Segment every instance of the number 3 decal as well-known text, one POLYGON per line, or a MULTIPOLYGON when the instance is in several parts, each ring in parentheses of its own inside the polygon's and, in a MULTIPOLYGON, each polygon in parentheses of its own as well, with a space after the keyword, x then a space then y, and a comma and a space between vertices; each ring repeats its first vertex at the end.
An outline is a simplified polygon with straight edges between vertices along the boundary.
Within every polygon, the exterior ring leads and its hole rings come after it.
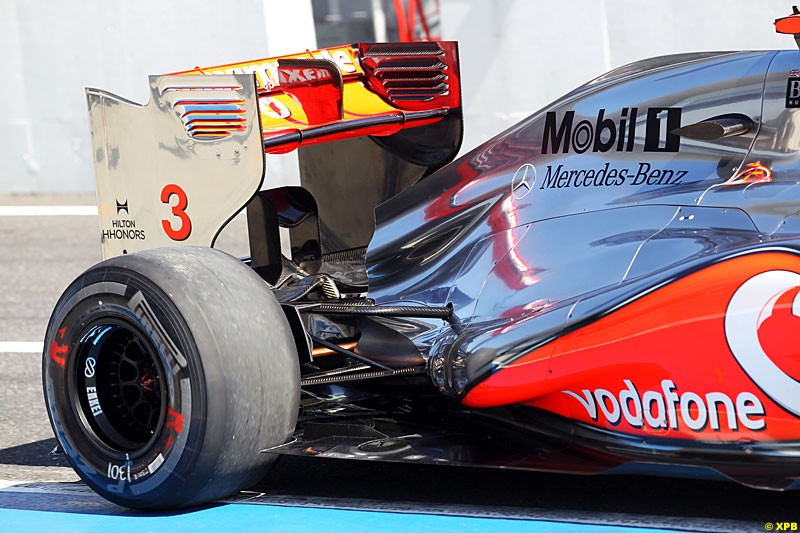
POLYGON ((162 203, 169 204, 172 197, 177 196, 177 204, 173 205, 171 210, 172 214, 180 219, 180 225, 175 229, 168 219, 162 219, 162 226, 167 236, 173 240, 178 241, 186 240, 190 235, 192 226, 191 221, 185 210, 188 204, 188 200, 185 191, 179 186, 175 184, 168 184, 162 190, 160 199, 162 203))

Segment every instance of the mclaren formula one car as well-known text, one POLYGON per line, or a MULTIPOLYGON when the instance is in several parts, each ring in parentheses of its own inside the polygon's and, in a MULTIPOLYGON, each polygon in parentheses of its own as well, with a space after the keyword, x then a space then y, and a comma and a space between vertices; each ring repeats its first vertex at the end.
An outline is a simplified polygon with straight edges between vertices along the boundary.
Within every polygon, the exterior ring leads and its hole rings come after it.
MULTIPOLYGON (((455 464, 579 473, 688 473, 730 478, 753 487, 796 488, 800 474, 800 174, 800 51, 712 52, 657 57, 627 65, 594 79, 453 162, 461 144, 462 125, 457 47, 451 42, 360 44, 150 77, 150 101, 142 106, 100 90, 88 89, 103 261, 80 275, 58 301, 46 332, 42 384, 57 441, 82 479, 107 499, 132 508, 167 508, 209 502, 254 484, 280 454, 437 464, 455 464), (212 248, 221 229, 245 208, 251 255, 238 259, 212 248), (267 158, 294 151, 297 171, 272 177, 267 158)), ((800 14, 776 22, 784 33, 800 34, 800 14)))

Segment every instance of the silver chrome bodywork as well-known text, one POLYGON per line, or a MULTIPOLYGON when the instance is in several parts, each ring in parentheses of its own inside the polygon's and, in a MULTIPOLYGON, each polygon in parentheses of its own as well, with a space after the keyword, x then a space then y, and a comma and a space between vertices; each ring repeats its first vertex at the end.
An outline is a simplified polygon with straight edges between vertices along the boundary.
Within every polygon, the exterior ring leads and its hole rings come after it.
POLYGON ((796 233, 800 206, 798 109, 785 107, 787 76, 800 65, 800 51, 770 51, 687 55, 643 61, 614 71, 579 88, 378 208, 376 232, 367 254, 371 296, 381 305, 412 301, 430 305, 451 303, 462 327, 457 332, 448 324, 419 320, 410 337, 429 360, 431 374, 442 390, 460 396, 474 383, 568 328, 602 312, 698 263, 796 233), (722 115, 745 115, 754 125, 743 134, 709 141, 677 136, 673 130, 722 115), (729 186, 723 184, 755 160, 772 167, 772 183, 729 186), (515 178, 523 168, 536 180, 528 194, 518 194, 515 178))
POLYGON ((253 75, 228 75, 222 76, 150 76, 150 102, 142 106, 101 90, 87 88, 95 165, 102 251, 103 259, 144 249, 178 244, 211 246, 220 230, 260 188, 264 174, 264 160, 255 81, 253 75), (183 219, 173 213, 175 208, 181 209, 187 218, 183 219), (219 121, 220 111, 228 113, 229 120, 219 121), (181 195, 187 204, 180 208, 181 195))

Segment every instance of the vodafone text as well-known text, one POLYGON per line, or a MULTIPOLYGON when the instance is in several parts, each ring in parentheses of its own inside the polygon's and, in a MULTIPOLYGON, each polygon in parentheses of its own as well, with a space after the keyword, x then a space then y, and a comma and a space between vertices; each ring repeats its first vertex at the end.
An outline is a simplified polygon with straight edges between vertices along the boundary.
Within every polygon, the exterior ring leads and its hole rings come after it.
POLYGON ((703 396, 689 391, 680 392, 672 380, 664 379, 661 383, 661 391, 648 390, 641 394, 631 380, 624 380, 625 387, 616 395, 606 389, 582 390, 580 394, 572 391, 562 391, 577 400, 584 407, 591 418, 596 421, 600 413, 612 425, 618 425, 623 418, 631 427, 642 428, 645 424, 654 429, 681 429, 679 419, 689 430, 702 431, 709 427, 716 432, 722 429, 739 430, 739 424, 748 430, 757 431, 765 429, 765 410, 760 400, 752 392, 741 392, 733 399, 723 392, 709 392, 703 396))

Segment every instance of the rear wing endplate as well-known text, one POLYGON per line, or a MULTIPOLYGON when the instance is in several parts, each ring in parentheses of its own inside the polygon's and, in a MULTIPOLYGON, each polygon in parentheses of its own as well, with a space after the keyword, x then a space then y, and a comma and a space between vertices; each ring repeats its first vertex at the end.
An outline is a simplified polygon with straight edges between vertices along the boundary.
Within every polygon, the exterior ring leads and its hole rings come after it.
POLYGON ((179 244, 211 246, 220 230, 260 188, 264 177, 264 159, 255 76, 242 74, 215 76, 153 76, 149 77, 150 101, 142 106, 101 90, 87 88, 96 179, 102 255, 106 258, 143 249, 179 244))

